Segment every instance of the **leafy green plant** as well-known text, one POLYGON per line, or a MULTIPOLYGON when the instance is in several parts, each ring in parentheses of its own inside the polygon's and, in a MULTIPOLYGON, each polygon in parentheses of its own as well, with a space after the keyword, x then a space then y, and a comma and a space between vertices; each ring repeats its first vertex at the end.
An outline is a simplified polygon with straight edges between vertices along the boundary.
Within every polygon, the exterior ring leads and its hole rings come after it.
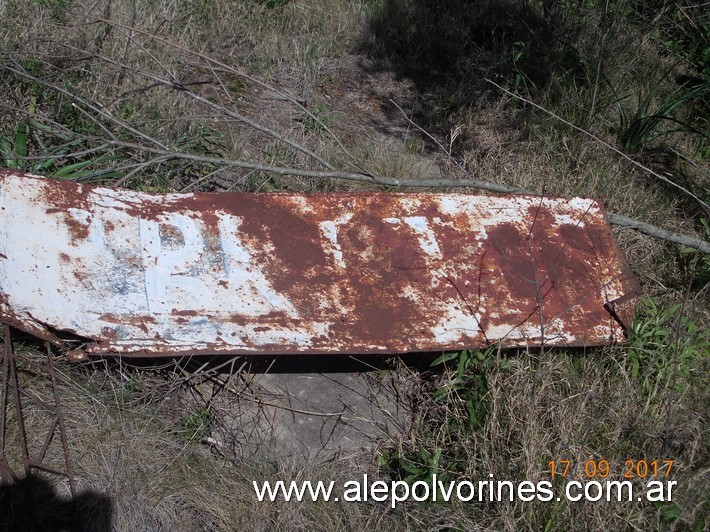
POLYGON ((306 116, 302 122, 302 127, 309 133, 320 136, 324 140, 328 138, 329 136, 326 130, 337 117, 331 112, 327 103, 325 102, 318 102, 313 108, 309 110, 313 116, 306 116))
POLYGON ((265 156, 265 163, 272 166, 286 166, 292 161, 295 154, 293 150, 283 147, 277 144, 272 144, 266 149, 265 156))
POLYGON ((434 474, 439 474, 440 464, 442 453, 442 449, 429 450, 423 445, 419 444, 414 452, 410 453, 405 453, 398 450, 389 450, 377 457, 377 461, 378 465, 385 467, 394 473, 394 476, 406 482, 410 485, 418 481, 422 481, 432 483, 434 474))
POLYGON ((671 4, 663 0, 629 1, 624 15, 631 18, 639 19, 650 26, 653 30, 652 34, 672 53, 682 58, 695 68, 697 72, 708 74, 710 66, 710 19, 707 15, 706 4, 689 1, 675 2, 671 4))
POLYGON ((207 405, 194 410, 190 411, 185 414, 181 420, 179 432, 185 439, 190 440, 200 439, 208 435, 212 416, 211 410, 207 405))
POLYGON ((72 155, 81 152, 87 152, 88 147, 83 139, 69 136, 43 124, 35 118, 36 99, 33 95, 29 104, 26 117, 18 121, 12 133, 7 136, 0 134, 0 158, 6 167, 13 169, 60 179, 77 180, 85 177, 100 175, 105 178, 110 177, 120 177, 124 174, 105 167, 120 157, 105 150, 90 151, 93 157, 72 155), (31 151, 38 154, 30 156, 31 151))
POLYGON ((494 349, 492 345, 484 351, 465 351, 445 354, 439 357, 432 363, 432 368, 455 360, 456 368, 452 380, 437 390, 433 396, 436 401, 444 401, 452 405, 456 413, 463 412, 463 416, 455 415, 450 417, 451 428, 478 430, 485 424, 486 417, 488 410, 488 384, 486 376, 486 370, 490 363, 494 349))
POLYGON ((685 314, 683 305, 679 303, 666 308, 660 307, 651 298, 643 298, 638 318, 634 321, 629 339, 628 360, 631 377, 638 382, 650 396, 654 396, 657 389, 671 389, 680 392, 688 386, 699 361, 706 357, 710 346, 710 334, 701 328, 685 314))
POLYGON ((415 447, 391 449, 378 456, 378 464, 389 469, 393 476, 411 484, 417 481, 432 482, 435 472, 440 479, 456 478, 465 472, 468 462, 466 451, 460 444, 472 433, 481 430, 485 425, 490 407, 489 389, 486 373, 491 370, 495 361, 495 345, 483 351, 462 351, 443 354, 432 362, 431 367, 445 367, 448 371, 448 381, 431 392, 432 419, 427 424, 426 434, 421 432, 415 447))
POLYGON ((521 41, 513 43, 513 49, 509 56, 512 65, 513 73, 513 92, 518 93, 528 82, 535 86, 524 72, 521 65, 521 61, 524 57, 526 52, 526 43, 521 41))
POLYGON ((694 134, 705 139, 709 138, 707 132, 697 128, 689 122, 676 118, 671 114, 680 106, 691 101, 710 97, 710 80, 706 80, 701 83, 695 85, 690 88, 682 87, 669 97, 656 109, 652 111, 652 102, 655 95, 651 92, 644 97, 639 99, 633 116, 629 117, 619 101, 620 129, 619 141, 624 150, 629 153, 636 153, 643 147, 659 137, 678 132, 685 132, 694 134), (675 125, 667 129, 660 129, 660 124, 669 123, 675 125))
POLYGON ((22 121, 18 123, 11 140, 0 136, 0 154, 6 167, 14 169, 23 169, 25 164, 24 158, 27 156, 27 126, 26 122, 22 121))

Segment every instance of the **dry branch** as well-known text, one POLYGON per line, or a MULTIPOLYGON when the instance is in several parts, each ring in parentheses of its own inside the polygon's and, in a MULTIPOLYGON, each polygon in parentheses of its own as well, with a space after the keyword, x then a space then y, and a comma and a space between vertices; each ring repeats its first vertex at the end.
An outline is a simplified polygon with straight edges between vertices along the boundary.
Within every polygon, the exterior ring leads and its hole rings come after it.
POLYGON ((687 189, 639 162, 620 150, 611 145, 592 133, 568 121, 556 114, 531 100, 514 93, 492 81, 486 78, 485 81, 493 85, 506 94, 512 97, 528 104, 540 110, 559 121, 588 136, 601 145, 617 154, 632 164, 645 171, 662 181, 681 191, 696 201, 705 209, 710 212, 710 205, 709 205, 687 189))
POLYGON ((291 95, 278 89, 271 85, 250 75, 242 70, 202 53, 185 47, 168 39, 161 37, 151 32, 122 24, 116 21, 98 18, 97 22, 103 23, 109 26, 123 29, 142 34, 163 44, 194 56, 206 62, 214 72, 215 65, 224 71, 241 77, 269 91, 280 98, 290 103, 306 115, 331 136, 341 150, 355 166, 367 174, 369 173, 361 166, 361 162, 348 150, 328 125, 291 95))
MULTIPOLYGON (((118 119, 91 102, 52 83, 32 75, 14 60, 10 59, 11 65, 3 64, 4 69, 62 94, 74 102, 75 108, 93 121, 109 138, 72 132, 49 120, 54 127, 60 127, 63 134, 82 139, 88 143, 128 150, 138 153, 153 155, 150 160, 127 165, 122 169, 133 169, 122 181, 150 166, 172 160, 180 160, 211 164, 224 168, 237 168, 274 174, 313 178, 338 179, 363 182, 390 187, 441 188, 474 188, 501 194, 540 194, 512 186, 469 178, 463 179, 402 179, 363 173, 339 171, 300 144, 233 111, 191 92, 178 83, 131 67, 104 57, 98 58, 122 69, 129 69, 157 83, 177 89, 219 112, 243 122, 283 142, 308 155, 315 161, 326 166, 326 171, 311 170, 262 164, 247 161, 193 154, 172 149, 160 141, 118 119), (147 143, 141 144, 120 140, 112 129, 125 131, 147 143), (107 121, 111 128, 101 123, 98 117, 107 121)), ((710 254, 710 243, 699 238, 670 231, 616 213, 608 213, 608 219, 612 224, 632 229, 655 238, 687 246, 710 254)), ((536 104, 509 91, 491 82, 502 91, 540 109, 566 124, 586 134, 639 167, 688 194, 706 208, 707 204, 685 189, 641 164, 597 137, 536 104)), ((255 82, 283 96, 315 120, 321 121, 294 99, 239 71, 201 54, 195 54, 203 59, 255 82)), ((64 156, 71 157, 87 151, 83 151, 64 156)), ((38 116, 34 116, 33 120, 44 120, 38 116)), ((151 34, 152 38, 167 42, 151 34)), ((187 52, 195 53, 181 47, 177 47, 187 52)), ((449 155, 440 143, 433 139, 449 155)), ((407 118, 417 128, 422 129, 407 118)))
MULTIPOLYGON (((411 180, 338 171, 318 171, 266 165, 237 160, 226 159, 175 152, 171 152, 118 141, 102 141, 114 146, 147 151, 167 157, 192 161, 216 164, 273 173, 279 175, 289 175, 302 177, 339 179, 372 183, 377 185, 425 188, 465 188, 470 187, 497 193, 510 194, 521 194, 540 195, 537 193, 502 184, 472 179, 423 179, 411 180)), ((670 231, 621 215, 609 212, 608 217, 610 223, 623 227, 630 228, 652 237, 690 247, 706 253, 710 253, 710 243, 699 238, 670 231)))

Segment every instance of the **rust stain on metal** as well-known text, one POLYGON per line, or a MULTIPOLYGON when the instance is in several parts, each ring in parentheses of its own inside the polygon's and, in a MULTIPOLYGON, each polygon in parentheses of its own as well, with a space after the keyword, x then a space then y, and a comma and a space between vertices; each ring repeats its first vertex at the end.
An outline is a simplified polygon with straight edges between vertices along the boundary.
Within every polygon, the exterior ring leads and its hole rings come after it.
POLYGON ((599 345, 622 342, 633 315, 638 286, 612 234, 602 204, 594 199, 442 194, 350 193, 306 194, 195 193, 161 195, 88 186, 0 170, 0 320, 55 343, 67 332, 85 339, 88 354, 165 355, 193 353, 390 353, 477 348, 500 342, 503 346, 599 345))

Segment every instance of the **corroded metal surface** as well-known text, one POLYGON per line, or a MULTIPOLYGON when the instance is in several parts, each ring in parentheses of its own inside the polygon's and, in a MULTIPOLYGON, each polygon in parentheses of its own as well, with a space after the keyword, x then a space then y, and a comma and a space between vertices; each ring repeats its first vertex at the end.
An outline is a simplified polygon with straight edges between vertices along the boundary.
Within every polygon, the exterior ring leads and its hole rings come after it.
POLYGON ((161 355, 192 353, 386 353, 476 348, 499 342, 505 346, 566 345, 582 346, 624 342, 624 326, 631 322, 638 287, 612 235, 602 205, 595 200, 515 196, 501 197, 447 194, 342 193, 321 194, 152 194, 87 186, 0 171, 0 320, 55 343, 66 332, 84 338, 83 350, 90 354, 161 355))

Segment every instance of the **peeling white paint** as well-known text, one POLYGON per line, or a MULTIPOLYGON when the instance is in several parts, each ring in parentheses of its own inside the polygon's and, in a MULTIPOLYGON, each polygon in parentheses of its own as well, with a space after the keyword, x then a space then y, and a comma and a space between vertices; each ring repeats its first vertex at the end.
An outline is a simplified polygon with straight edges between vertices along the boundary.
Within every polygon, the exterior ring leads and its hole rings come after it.
POLYGON ((319 223, 321 233, 324 239, 324 250, 332 255, 336 264, 341 268, 345 268, 346 266, 343 260, 343 255, 342 250, 338 241, 338 233, 339 227, 347 223, 352 218, 352 214, 348 213, 340 216, 334 220, 326 220, 319 223))
POLYGON ((576 219, 572 216, 565 214, 555 214, 555 222, 558 226, 560 225, 567 224, 580 227, 584 227, 585 225, 583 219, 576 219))
POLYGON ((636 289, 596 201, 580 198, 497 197, 444 194, 219 195, 181 194, 153 195, 138 192, 86 187, 0 171, 0 319, 34 332, 46 330, 45 325, 97 341, 86 348, 93 353, 156 354, 203 352, 260 353, 393 352, 481 347, 495 341, 515 346, 540 344, 541 328, 536 295, 511 263, 559 275, 543 303, 545 344, 623 341, 622 332, 602 306, 633 294, 636 289), (494 241, 489 235, 503 227, 511 242, 525 241, 538 209, 548 209, 556 223, 539 227, 557 250, 544 256, 574 263, 576 269, 548 267, 541 258, 529 257, 535 246, 505 247, 505 232, 494 241), (582 240, 592 233, 608 255, 597 258, 594 245, 569 246, 556 232, 561 226, 582 240), (288 213, 287 219, 302 218, 299 232, 271 221, 271 208, 288 213), (570 327, 583 313, 591 325, 583 332, 570 327), (563 310, 547 313, 547 304, 563 310), (240 202, 253 206, 242 213, 240 202), (257 213, 254 221, 245 212, 257 213))

